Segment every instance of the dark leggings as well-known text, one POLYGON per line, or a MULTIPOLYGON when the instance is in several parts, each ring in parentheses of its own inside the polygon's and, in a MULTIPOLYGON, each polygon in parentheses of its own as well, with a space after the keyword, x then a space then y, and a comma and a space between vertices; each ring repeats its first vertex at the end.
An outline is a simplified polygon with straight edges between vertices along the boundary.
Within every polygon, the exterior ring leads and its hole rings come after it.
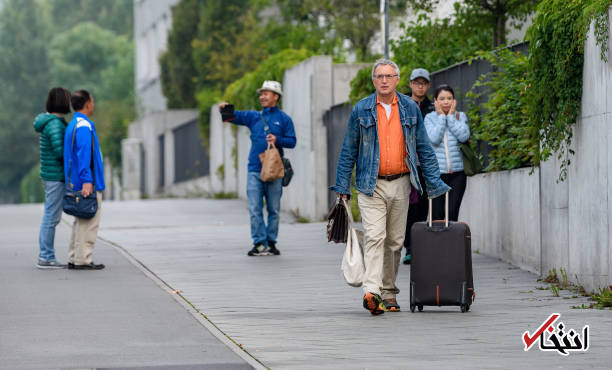
MULTIPOLYGON (((410 236, 410 232, 412 225, 416 222, 426 221, 428 213, 428 199, 426 191, 423 191, 423 194, 419 194, 419 198, 418 203, 409 205, 408 215, 406 229, 406 235, 404 241, 404 245, 406 249, 407 254, 410 254, 410 245, 411 241, 410 236)), ((425 181, 420 166, 417 166, 418 174, 420 183, 422 188, 425 189, 425 181)))
MULTIPOLYGON (((460 171, 452 174, 441 174, 441 179, 452 188, 449 194, 449 221, 457 221, 462 200, 466 186, 467 178, 464 172, 460 171)), ((433 199, 432 207, 433 219, 436 220, 444 220, 444 208, 445 196, 443 195, 433 199)))

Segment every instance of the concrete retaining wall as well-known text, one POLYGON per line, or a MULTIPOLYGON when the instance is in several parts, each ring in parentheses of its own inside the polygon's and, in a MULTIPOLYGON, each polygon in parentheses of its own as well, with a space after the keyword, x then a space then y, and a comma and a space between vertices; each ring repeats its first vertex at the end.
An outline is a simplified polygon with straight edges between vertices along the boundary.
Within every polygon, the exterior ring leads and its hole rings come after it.
MULTIPOLYGON (((128 132, 128 139, 122 140, 123 170, 123 180, 122 199, 136 199, 146 196, 152 197, 164 194, 180 196, 189 195, 182 190, 188 188, 184 186, 172 186, 175 182, 174 176, 175 162, 175 154, 173 129, 192 121, 198 117, 198 110, 172 110, 148 113, 129 125, 128 132), (164 179, 162 187, 160 168, 160 163, 163 159, 164 163, 164 179), (163 135, 164 151, 162 159, 159 139, 163 135)), ((199 191, 203 193, 210 190, 209 180, 201 182, 199 191)))
MULTIPOLYGON (((291 160, 295 173, 291 186, 284 188, 281 208, 312 220, 319 220, 324 218, 328 212, 327 189, 329 185, 328 177, 326 128, 323 122, 324 115, 332 106, 348 101, 351 80, 363 65, 333 64, 330 56, 316 56, 305 61, 286 71, 283 80, 283 89, 282 108, 293 120, 297 138, 296 149, 285 150, 285 156, 291 160)), ((230 128, 231 124, 221 122, 218 106, 211 108, 211 184, 214 192, 237 192, 238 196, 246 199, 246 182, 248 154, 251 146, 248 127, 239 127, 236 135, 230 128), (221 166, 224 170, 223 176, 217 176, 216 172, 221 166), (236 150, 236 158, 233 153, 234 141, 236 150)))
POLYGON ((612 284, 612 202, 612 183, 608 180, 612 173, 612 151, 609 146, 612 141, 612 51, 608 57, 609 62, 602 62, 592 31, 585 45, 585 60, 583 74, 583 92, 580 116, 574 128, 572 147, 575 152, 565 181, 557 183, 560 162, 556 157, 544 163, 529 176, 530 169, 520 169, 479 175, 469 178, 459 219, 469 222, 473 235, 473 249, 489 255, 499 257, 523 268, 545 275, 553 268, 565 270, 569 279, 591 291, 612 284))

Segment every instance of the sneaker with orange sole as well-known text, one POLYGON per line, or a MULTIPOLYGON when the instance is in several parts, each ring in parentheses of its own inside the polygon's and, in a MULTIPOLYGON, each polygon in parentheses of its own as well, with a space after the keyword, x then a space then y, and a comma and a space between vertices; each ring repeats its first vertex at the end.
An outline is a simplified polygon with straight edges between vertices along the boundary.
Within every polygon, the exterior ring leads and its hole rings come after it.
POLYGON ((391 298, 389 299, 383 299, 383 303, 386 311, 394 312, 398 312, 400 311, 400 307, 395 298, 391 298))
POLYGON ((374 293, 369 292, 364 295, 363 300, 363 307, 369 311, 373 315, 379 315, 384 313, 386 309, 382 299, 379 295, 374 293))

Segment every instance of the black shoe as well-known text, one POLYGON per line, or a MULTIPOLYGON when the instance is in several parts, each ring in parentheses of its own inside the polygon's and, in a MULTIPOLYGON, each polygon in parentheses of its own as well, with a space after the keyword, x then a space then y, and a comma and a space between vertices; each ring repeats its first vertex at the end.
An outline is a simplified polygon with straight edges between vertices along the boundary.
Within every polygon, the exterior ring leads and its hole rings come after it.
POLYGON ((246 254, 249 256, 262 256, 271 255, 268 251, 268 247, 267 247, 262 244, 257 244, 246 254))
POLYGON ((93 262, 90 263, 85 265, 76 265, 74 264, 69 262, 68 265, 68 269, 83 270, 100 270, 105 268, 105 264, 96 264, 93 262))
POLYGON ((280 255, 280 251, 276 248, 276 243, 270 242, 268 242, 268 252, 272 255, 280 255))

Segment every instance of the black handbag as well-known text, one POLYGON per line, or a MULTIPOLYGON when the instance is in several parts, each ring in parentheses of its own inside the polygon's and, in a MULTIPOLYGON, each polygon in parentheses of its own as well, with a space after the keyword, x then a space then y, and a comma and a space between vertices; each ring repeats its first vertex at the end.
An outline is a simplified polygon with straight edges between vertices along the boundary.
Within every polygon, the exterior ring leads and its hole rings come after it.
MULTIPOLYGON (((68 214, 80 218, 89 219, 94 217, 96 215, 98 208, 97 194, 95 188, 95 169, 92 169, 93 183, 94 192, 87 197, 83 197, 81 191, 74 191, 72 184, 67 184, 63 200, 63 211, 68 214)), ((72 134, 71 149, 71 157, 69 161, 68 178, 68 182, 70 182, 71 176, 72 154, 74 143, 74 139, 76 128, 76 124, 72 134)), ((92 162, 94 157, 94 149, 93 132, 92 135, 92 162)))
POLYGON ((337 197, 335 202, 330 211, 327 218, 328 219, 327 232, 328 242, 342 243, 346 243, 348 234, 349 224, 348 211, 344 202, 341 201, 341 197, 337 197))
POLYGON ((282 157, 282 160, 284 168, 284 176, 282 179, 282 186, 285 187, 289 185, 294 174, 294 172, 292 168, 290 160, 288 158, 282 157))

